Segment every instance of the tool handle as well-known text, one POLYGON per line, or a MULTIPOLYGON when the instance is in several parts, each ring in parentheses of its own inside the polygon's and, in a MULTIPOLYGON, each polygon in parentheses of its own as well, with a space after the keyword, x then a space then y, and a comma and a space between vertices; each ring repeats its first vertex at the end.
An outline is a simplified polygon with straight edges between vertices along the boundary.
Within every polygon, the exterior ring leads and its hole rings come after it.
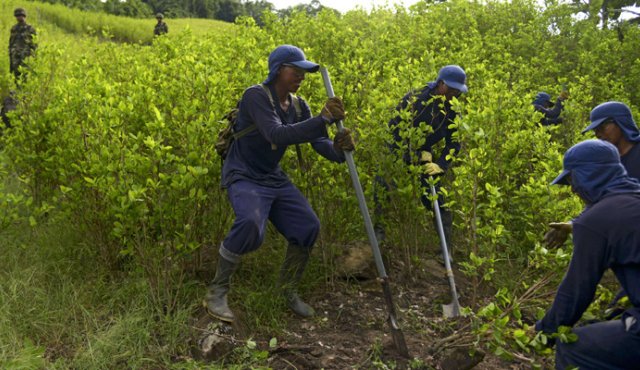
MULTIPOLYGON (((355 164, 352 151, 345 151, 344 153, 359 205, 360 210, 364 220, 366 230, 373 253, 375 262, 379 277, 383 279, 387 278, 386 272, 373 226, 364 195, 355 164)), ((323 65, 320 70, 328 97, 331 98, 335 96, 334 92, 327 69, 323 65)), ((340 119, 336 124, 339 130, 343 130, 344 129, 342 121, 340 119)))
POLYGON ((459 313, 459 303, 453 272, 451 266, 447 244, 442 221, 439 205, 438 196, 435 189, 435 187, 431 182, 430 186, 431 194, 434 199, 433 202, 433 208, 436 218, 436 222, 440 239, 442 252, 444 260, 447 275, 453 300, 454 308, 456 315, 459 313))

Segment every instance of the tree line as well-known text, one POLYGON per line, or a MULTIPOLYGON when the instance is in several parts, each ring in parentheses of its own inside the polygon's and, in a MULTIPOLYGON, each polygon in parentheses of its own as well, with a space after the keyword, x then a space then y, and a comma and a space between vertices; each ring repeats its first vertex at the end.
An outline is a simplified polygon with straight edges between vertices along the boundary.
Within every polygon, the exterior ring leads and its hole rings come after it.
POLYGON ((295 6, 277 10, 271 2, 264 0, 123 0, 108 0, 104 1, 98 0, 41 0, 44 2, 53 4, 57 3, 87 11, 102 11, 112 14, 140 18, 152 17, 157 13, 163 13, 166 18, 182 18, 186 17, 215 19, 229 22, 233 22, 238 16, 251 16, 260 24, 262 14, 266 11, 274 12, 283 18, 295 11, 302 11, 311 15, 315 15, 327 7, 323 6, 319 0, 312 0, 308 3, 301 3, 295 6))

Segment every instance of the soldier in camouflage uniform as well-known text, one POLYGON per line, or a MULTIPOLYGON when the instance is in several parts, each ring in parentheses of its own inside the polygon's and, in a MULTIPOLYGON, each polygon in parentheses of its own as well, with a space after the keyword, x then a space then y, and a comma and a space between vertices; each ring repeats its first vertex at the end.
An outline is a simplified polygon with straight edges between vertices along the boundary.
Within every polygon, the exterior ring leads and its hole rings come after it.
POLYGON ((163 20, 164 17, 162 13, 158 13, 155 18, 159 21, 158 22, 155 26, 154 30, 154 34, 155 36, 159 36, 168 33, 168 27, 166 23, 163 20))
POLYGON ((20 75, 19 67, 24 65, 26 58, 34 54, 36 47, 34 40, 36 33, 35 29, 30 25, 26 23, 26 11, 22 8, 16 8, 13 13, 18 23, 11 28, 11 33, 9 45, 10 65, 10 70, 14 75, 16 79, 19 79, 20 75))

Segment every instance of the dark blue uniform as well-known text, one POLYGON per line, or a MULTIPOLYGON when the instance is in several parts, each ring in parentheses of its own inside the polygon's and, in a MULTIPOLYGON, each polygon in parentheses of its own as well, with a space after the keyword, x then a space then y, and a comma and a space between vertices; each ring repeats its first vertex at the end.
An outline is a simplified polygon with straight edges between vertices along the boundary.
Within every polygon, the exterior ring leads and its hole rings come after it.
MULTIPOLYGON (((405 111, 412 101, 411 109, 414 118, 412 123, 412 127, 419 127, 423 122, 432 127, 433 132, 426 136, 424 144, 418 147, 408 147, 401 155, 406 164, 417 164, 423 151, 431 153, 435 162, 446 172, 451 164, 452 158, 459 153, 461 146, 454 136, 456 129, 452 126, 457 114, 452 108, 450 103, 440 97, 435 96, 436 82, 430 82, 417 93, 411 92, 405 95, 396 109, 399 112, 405 111), (445 139, 445 146, 441 153, 436 157, 433 152, 433 146, 445 139)), ((440 193, 438 197, 441 216, 446 237, 450 240, 452 229, 452 212, 443 205, 447 202, 440 193)), ((400 145, 404 140, 401 134, 402 129, 399 124, 402 120, 399 114, 388 122, 392 130, 394 141, 391 145, 391 149, 395 151, 400 150, 400 145)), ((430 176, 426 174, 421 174, 420 181, 425 193, 430 194, 428 181, 430 176)), ((420 200, 426 208, 431 209, 431 202, 427 195, 423 195, 420 200)), ((382 214, 379 197, 376 191, 375 197, 376 203, 376 214, 382 214)), ((388 189, 389 185, 381 177, 377 177, 376 182, 384 188, 388 189)), ((439 193, 439 182, 436 186, 436 191, 439 193)), ((376 228, 382 227, 377 223, 376 228)))
MULTIPOLYGON (((291 100, 287 112, 283 111, 277 102, 275 110, 266 92, 259 86, 253 86, 245 91, 239 106, 239 113, 235 130, 237 132, 253 124, 258 125, 256 130, 234 141, 224 162, 222 173, 222 186, 228 190, 228 195, 236 216, 233 226, 223 242, 220 252, 225 258, 231 260, 258 248, 263 241, 267 218, 271 221, 278 231, 283 234, 289 243, 306 248, 312 248, 319 231, 319 221, 308 202, 300 192, 291 182, 279 165, 288 145, 309 142, 317 152, 326 158, 335 162, 344 162, 344 154, 333 149, 333 143, 327 136, 326 124, 320 116, 312 118, 308 105, 301 98, 302 122, 296 123, 295 109, 291 100)), ((277 96, 273 86, 269 86, 273 98, 277 96)))
POLYGON ((621 162, 627 171, 627 172, 630 177, 638 179, 640 182, 640 143, 635 143, 634 147, 628 152, 623 156, 621 158, 621 162))
POLYGON ((577 342, 566 344, 557 342, 556 369, 564 369, 569 365, 578 366, 582 369, 637 369, 640 365, 640 322, 636 322, 627 329, 625 318, 631 317, 629 324, 633 319, 640 320, 640 240, 640 194, 622 194, 607 197, 589 208, 573 221, 574 252, 567 272, 559 288, 553 305, 542 320, 537 323, 536 329, 549 333, 555 332, 561 325, 572 326, 578 321, 593 299, 598 284, 606 269, 611 268, 627 294, 635 309, 628 310, 622 320, 615 320, 574 328, 574 332, 580 337, 577 342))
POLYGON ((560 116, 563 110, 562 99, 558 98, 556 101, 555 106, 550 102, 547 103, 554 106, 549 108, 546 107, 542 104, 545 104, 543 100, 537 100, 533 102, 534 108, 537 111, 543 114, 545 116, 540 120, 540 124, 544 126, 555 125, 559 124, 563 122, 563 120, 560 116))
MULTIPOLYGON (((406 110, 409 103, 415 99, 411 109, 414 114, 413 127, 419 127, 420 123, 424 122, 433 128, 433 132, 426 137, 425 142, 422 146, 415 148, 410 148, 403 153, 403 158, 406 164, 416 163, 419 158, 422 151, 426 151, 432 154, 432 147, 437 143, 444 139, 445 141, 445 147, 440 156, 433 162, 440 166, 445 171, 450 167, 451 160, 446 157, 451 154, 453 156, 457 155, 460 149, 460 143, 452 137, 456 130, 450 126, 454 121, 457 114, 452 108, 448 101, 443 102, 438 98, 434 94, 436 86, 436 82, 430 82, 417 94, 412 92, 405 95, 396 109, 400 112, 406 110)), ((400 127, 398 126, 402 118, 398 115, 391 120, 389 124, 392 129, 395 143, 392 146, 394 150, 400 147, 396 144, 403 141, 400 132, 400 127)), ((434 154, 433 159, 437 158, 434 154)))
POLYGON ((622 312, 622 318, 579 327, 572 330, 579 337, 575 343, 557 343, 556 356, 556 369, 564 369, 571 365, 583 369, 637 369, 640 362, 640 282, 640 183, 628 175, 620 160, 619 151, 611 143, 600 140, 588 140, 575 145, 565 153, 562 172, 551 184, 571 185, 572 189, 587 205, 581 215, 573 220, 573 237, 574 249, 568 269, 558 289, 552 307, 541 320, 536 323, 536 330, 554 334, 560 326, 572 326, 576 324, 593 300, 598 285, 605 271, 611 269, 626 292, 633 307, 622 312))

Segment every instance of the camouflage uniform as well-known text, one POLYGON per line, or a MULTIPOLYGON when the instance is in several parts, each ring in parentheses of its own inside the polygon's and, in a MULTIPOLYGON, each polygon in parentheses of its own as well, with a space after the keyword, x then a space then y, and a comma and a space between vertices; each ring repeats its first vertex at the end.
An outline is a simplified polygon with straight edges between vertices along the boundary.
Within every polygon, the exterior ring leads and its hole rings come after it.
POLYGON ((160 14, 156 15, 156 19, 158 19, 158 23, 155 26, 154 30, 154 34, 155 36, 159 36, 168 33, 168 27, 166 23, 162 20, 164 17, 163 15, 159 13, 160 14))
MULTIPOLYGON (((24 64, 25 59, 33 54, 36 49, 36 45, 34 41, 34 37, 36 33, 35 29, 30 25, 25 22, 19 22, 11 28, 11 34, 9 44, 10 66, 10 70, 17 78, 20 76, 19 67, 24 64)), ((15 14, 20 14, 18 10, 16 10, 15 14)))

